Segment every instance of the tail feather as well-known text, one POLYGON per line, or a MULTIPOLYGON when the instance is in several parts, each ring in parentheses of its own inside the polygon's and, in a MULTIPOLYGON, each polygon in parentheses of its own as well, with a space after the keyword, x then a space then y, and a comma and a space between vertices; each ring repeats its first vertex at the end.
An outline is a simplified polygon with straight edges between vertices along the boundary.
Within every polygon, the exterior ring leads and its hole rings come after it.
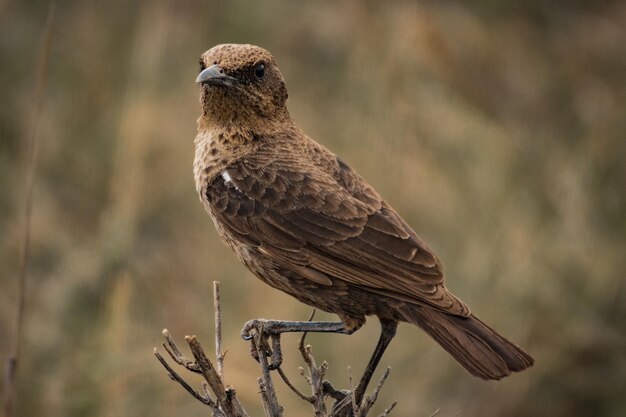
POLYGON ((430 335, 464 367, 469 372, 473 375, 488 380, 497 380, 507 376, 511 373, 523 370, 533 365, 534 359, 520 348, 499 334, 474 316, 462 317, 446 314, 431 308, 414 305, 406 305, 399 310, 405 320, 417 325, 430 335))

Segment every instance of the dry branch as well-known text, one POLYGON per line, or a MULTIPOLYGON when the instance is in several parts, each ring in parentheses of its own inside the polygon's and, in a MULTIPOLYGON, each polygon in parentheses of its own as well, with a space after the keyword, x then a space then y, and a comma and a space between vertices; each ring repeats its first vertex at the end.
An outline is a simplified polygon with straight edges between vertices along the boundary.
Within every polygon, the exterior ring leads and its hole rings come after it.
POLYGON ((203 394, 192 388, 166 361, 155 347, 154 353, 158 360, 166 368, 169 377, 178 383, 195 398, 202 403, 209 406, 212 410, 214 417, 246 417, 248 416, 236 397, 234 389, 229 387, 225 387, 221 379, 210 361, 206 356, 203 349, 195 336, 189 336, 185 337, 187 342, 194 357, 195 361, 190 360, 183 355, 176 344, 171 338, 166 328, 163 332, 167 342, 162 344, 172 359, 179 365, 194 373, 200 374, 206 382, 206 386, 203 386, 203 394), (210 395, 206 387, 210 388, 215 396, 215 401, 210 395))
POLYGON ((216 365, 218 374, 223 380, 224 376, 223 373, 224 357, 225 353, 222 352, 222 327, 221 304, 220 283, 217 281, 213 281, 214 303, 215 336, 215 345, 216 365))
POLYGON ((50 0, 42 38, 36 80, 36 86, 30 124, 26 130, 27 152, 24 191, 24 210, 22 223, 19 270, 17 279, 18 283, 17 310, 15 319, 13 340, 5 372, 4 413, 6 417, 12 417, 14 413, 14 408, 16 401, 16 376, 22 336, 26 294, 26 279, 30 255, 30 242, 33 195, 36 173, 36 166, 38 146, 38 130, 45 100, 45 93, 47 82, 48 62, 55 11, 55 2, 50 0))
MULTIPOLYGON (((257 380, 265 417, 283 417, 284 408, 279 403, 271 375, 271 371, 277 371, 287 386, 298 396, 312 405, 315 417, 338 417, 343 416, 366 417, 372 408, 390 372, 389 367, 379 381, 371 396, 365 395, 360 404, 355 403, 350 390, 336 390, 329 381, 323 379, 329 365, 324 361, 318 366, 310 345, 305 345, 306 332, 300 339, 298 348, 308 371, 300 367, 300 372, 311 389, 311 396, 303 394, 289 379, 281 367, 280 335, 266 335, 261 328, 250 340, 253 358, 257 360, 261 369, 261 375, 257 380), (329 415, 325 402, 328 397, 335 400, 329 415)), ((166 370, 169 377, 180 385, 197 400, 210 408, 214 417, 249 417, 237 398, 235 389, 224 384, 222 343, 221 338, 221 315, 219 283, 214 282, 214 306, 216 325, 215 345, 216 349, 216 367, 209 359, 200 343, 194 335, 185 337, 193 356, 193 360, 184 356, 167 330, 163 330, 164 341, 163 346, 175 363, 193 373, 201 375, 205 382, 202 387, 202 391, 195 389, 170 366, 155 347, 154 352, 157 359, 166 370)), ((387 416, 397 403, 393 403, 380 416, 387 416)), ((314 311, 309 320, 313 319, 314 311)))

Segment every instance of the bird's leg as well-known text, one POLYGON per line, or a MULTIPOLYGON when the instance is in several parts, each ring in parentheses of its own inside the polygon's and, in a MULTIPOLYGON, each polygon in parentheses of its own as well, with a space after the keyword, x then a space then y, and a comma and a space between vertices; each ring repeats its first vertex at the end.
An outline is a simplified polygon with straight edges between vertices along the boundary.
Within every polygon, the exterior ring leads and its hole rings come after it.
POLYGON ((381 328, 381 334, 378 343, 364 372, 356 388, 354 390, 354 394, 355 404, 360 405, 366 390, 371 379, 386 349, 396 333, 398 323, 394 320, 389 320, 380 318, 381 328))
MULTIPOLYGON (((348 334, 353 333, 355 329, 347 329, 342 322, 322 322, 300 321, 289 321, 254 319, 245 323, 241 331, 242 338, 246 340, 251 340, 255 334, 261 335, 262 339, 269 337, 272 341, 271 358, 270 369, 277 369, 282 364, 282 357, 280 343, 280 334, 290 332, 322 332, 348 334)), ((253 352, 250 353, 256 361, 260 352, 253 352)))
POLYGON ((253 336, 251 333, 252 330, 270 335, 280 334, 290 332, 323 332, 349 334, 353 332, 347 330, 342 322, 325 322, 303 321, 284 321, 276 320, 254 319, 245 323, 241 331, 241 336, 246 340, 250 340, 253 336))
POLYGON ((378 343, 364 372, 356 388, 354 388, 352 394, 348 391, 339 391, 335 389, 327 382, 325 382, 324 389, 327 394, 336 400, 333 405, 331 414, 334 416, 349 417, 354 417, 356 412, 360 407, 368 385, 387 347, 395 335, 397 327, 397 321, 392 320, 380 319, 381 327, 381 334, 378 343), (353 410, 353 404, 356 405, 357 410, 353 410))

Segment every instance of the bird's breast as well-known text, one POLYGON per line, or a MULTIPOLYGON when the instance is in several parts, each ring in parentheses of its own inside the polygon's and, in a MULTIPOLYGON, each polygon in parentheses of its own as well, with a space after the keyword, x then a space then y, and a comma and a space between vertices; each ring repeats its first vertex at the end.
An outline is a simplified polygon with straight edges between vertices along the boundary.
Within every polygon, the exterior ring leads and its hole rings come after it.
POLYGON ((239 131, 235 129, 201 129, 195 139, 194 177, 197 192, 207 211, 210 211, 206 197, 207 190, 210 183, 214 181, 219 175, 226 184, 233 183, 226 170, 230 166, 237 161, 245 157, 255 150, 255 145, 253 139, 254 135, 251 132, 239 131))
POLYGON ((202 199, 202 194, 206 191, 206 187, 209 180, 216 175, 219 170, 218 166, 219 162, 218 156, 219 150, 214 146, 214 142, 211 137, 210 133, 199 133, 195 141, 194 177, 196 188, 202 199))
POLYGON ((238 150, 232 146, 228 146, 229 142, 223 133, 215 131, 202 131, 196 136, 195 143, 194 176, 196 188, 202 201, 205 192, 210 181, 217 176, 222 174, 225 168, 234 162, 240 156, 238 150))

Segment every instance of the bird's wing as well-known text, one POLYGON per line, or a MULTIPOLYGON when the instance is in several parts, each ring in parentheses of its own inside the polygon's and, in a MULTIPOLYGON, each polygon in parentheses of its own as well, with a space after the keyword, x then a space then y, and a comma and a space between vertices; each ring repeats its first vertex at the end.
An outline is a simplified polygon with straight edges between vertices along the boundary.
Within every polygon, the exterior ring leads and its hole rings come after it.
POLYGON ((446 289, 443 283, 443 272, 437 258, 404 220, 382 200, 376 191, 348 166, 339 159, 334 159, 326 171, 317 170, 315 176, 298 164, 282 158, 261 162, 250 159, 241 160, 230 166, 208 186, 206 196, 216 220, 240 242, 261 248, 268 256, 317 282, 332 284, 332 279, 339 279, 400 300, 433 306, 450 313, 464 316, 469 314, 467 307, 446 289))

